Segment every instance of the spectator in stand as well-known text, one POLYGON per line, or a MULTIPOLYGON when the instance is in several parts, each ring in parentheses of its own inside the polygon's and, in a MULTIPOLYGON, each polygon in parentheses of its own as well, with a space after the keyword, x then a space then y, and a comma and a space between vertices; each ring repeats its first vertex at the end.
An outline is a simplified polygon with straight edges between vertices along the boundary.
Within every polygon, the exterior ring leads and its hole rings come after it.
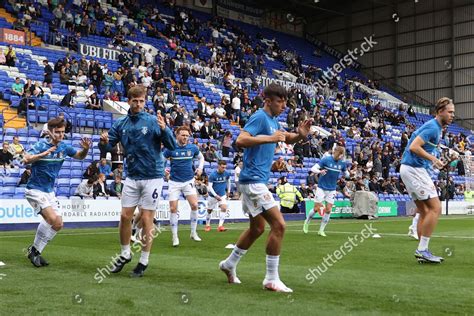
POLYGON ((302 181, 299 191, 300 191, 303 198, 305 199, 309 199, 314 198, 314 195, 313 190, 304 183, 302 181))
POLYGON ((200 132, 200 138, 203 139, 210 139, 210 134, 209 121, 205 121, 204 125, 201 127, 200 132))
POLYGON ((75 101, 75 97, 77 96, 76 90, 74 89, 72 90, 64 96, 60 104, 61 107, 65 107, 74 108, 76 103, 75 101))
POLYGON ((94 198, 99 197, 108 197, 109 195, 109 191, 106 182, 106 176, 102 173, 100 173, 98 177, 98 179, 94 185, 93 190, 93 194, 94 198))
POLYGON ((275 161, 274 161, 271 167, 271 171, 274 172, 285 172, 287 171, 286 166, 286 164, 283 158, 283 156, 281 156, 275 161))
POLYGON ((116 91, 110 96, 110 100, 113 101, 117 102, 121 101, 120 97, 120 93, 117 91, 116 91))
POLYGON ((104 85, 105 92, 107 92, 111 91, 113 85, 114 79, 113 74, 111 70, 107 70, 109 71, 104 75, 104 80, 102 81, 103 87, 104 85))
POLYGON ((22 159, 25 152, 24 146, 19 142, 19 138, 18 136, 14 136, 13 138, 13 142, 9 145, 9 150, 12 155, 13 155, 13 159, 22 159))
POLYGON ((121 79, 119 79, 115 78, 112 85, 111 91, 114 95, 116 91, 119 99, 124 95, 125 91, 124 83, 123 83, 121 79))
POLYGON ((205 161, 210 162, 216 162, 218 158, 216 152, 215 148, 212 146, 210 146, 206 151, 204 154, 205 160, 205 161))
POLYGON ((76 80, 76 85, 84 87, 88 86, 87 85, 88 79, 86 75, 84 74, 82 70, 79 69, 78 71, 78 75, 76 77, 75 82, 76 80))
POLYGON ((389 177, 389 173, 392 160, 390 155, 389 155, 388 151, 385 150, 383 153, 382 160, 382 176, 384 179, 388 179, 389 177))
POLYGON ((106 158, 102 158, 100 161, 99 167, 98 167, 100 175, 101 174, 107 175, 106 176, 107 178, 112 179, 112 178, 114 175, 114 174, 111 170, 111 168, 109 164, 107 162, 106 158))
POLYGON ((102 101, 98 98, 97 93, 94 92, 87 100, 86 103, 86 109, 97 110, 101 110, 102 108, 102 101))
POLYGON ((18 186, 26 186, 30 177, 31 177, 31 166, 27 165, 25 168, 25 170, 21 176, 20 180, 18 184, 18 186))
POLYGON ((0 51, 0 65, 6 65, 6 58, 4 54, 0 51))
POLYGON ((222 142, 222 156, 224 157, 228 157, 232 147, 232 140, 233 142, 232 133, 229 131, 227 131, 224 136, 222 142))
POLYGON ((43 59, 44 71, 44 76, 43 83, 43 87, 49 87, 51 90, 53 87, 53 68, 49 63, 47 59, 45 59, 44 61, 43 59))
POLYGON ((114 181, 109 184, 108 189, 110 196, 114 196, 119 198, 120 199, 121 199, 123 187, 122 178, 119 174, 114 177, 114 181))
POLYGON ((117 176, 120 176, 121 179, 123 179, 123 165, 124 164, 120 163, 118 164, 117 165, 117 169, 116 167, 113 171, 113 176, 114 180, 117 176))
POLYGON ((12 95, 21 96, 19 97, 23 96, 24 92, 24 85, 19 77, 17 77, 11 87, 11 93, 12 95))
POLYGON ((20 117, 26 117, 27 113, 27 109, 32 109, 32 110, 36 109, 35 100, 31 98, 31 95, 29 90, 27 90, 20 101, 17 110, 17 112, 20 117))
POLYGON ((4 53, 6 61, 6 65, 10 67, 14 67, 15 65, 16 57, 16 53, 12 45, 7 45, 9 46, 5 49, 4 53))
POLYGON ((241 102, 240 97, 236 94, 232 100, 231 105, 232 103, 233 116, 233 120, 237 122, 235 123, 239 123, 240 117, 241 106, 241 102))
POLYGON ((86 90, 85 89, 84 93, 87 99, 88 98, 93 94, 97 92, 94 89, 94 85, 90 84, 86 90))
POLYGON ((293 159, 289 158, 286 164, 286 169, 288 173, 295 173, 295 169, 293 165, 293 159))
POLYGON ((100 164, 96 161, 93 161, 87 168, 83 175, 83 178, 86 179, 91 179, 95 177, 96 178, 95 182, 100 172, 99 171, 98 164, 100 164))
POLYGON ((200 101, 197 104, 198 115, 203 119, 204 119, 206 111, 207 106, 206 102, 206 98, 204 97, 202 97, 200 101))
POLYGON ((0 167, 7 168, 12 168, 14 167, 13 162, 13 156, 9 150, 9 143, 7 142, 3 142, 2 152, 1 150, 0 152, 0 167))
POLYGON ((95 175, 91 177, 82 181, 76 189, 74 195, 83 198, 93 198, 94 196, 94 186, 95 184, 98 180, 98 175, 95 175))

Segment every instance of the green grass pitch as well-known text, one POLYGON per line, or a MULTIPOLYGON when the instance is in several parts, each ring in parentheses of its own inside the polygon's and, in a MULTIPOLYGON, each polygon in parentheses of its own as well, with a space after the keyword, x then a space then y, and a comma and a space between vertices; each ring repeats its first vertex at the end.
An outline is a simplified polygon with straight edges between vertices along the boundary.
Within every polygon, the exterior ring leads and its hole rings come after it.
POLYGON ((143 278, 131 279, 128 275, 137 262, 139 254, 117 275, 110 275, 99 284, 96 277, 97 269, 106 267, 119 248, 117 228, 65 229, 45 248, 44 255, 51 265, 44 268, 34 268, 23 254, 23 249, 31 243, 34 235, 34 231, 0 232, 0 258, 6 265, 0 268, 0 315, 11 315, 36 313, 50 315, 88 314, 107 315, 111 314, 198 315, 230 314, 247 315, 404 315, 408 314, 427 315, 469 315, 474 313, 474 216, 451 216, 441 218, 429 248, 435 253, 445 257, 445 262, 439 265, 418 264, 413 255, 417 242, 408 238, 406 234, 411 218, 390 218, 373 221, 333 220, 328 225, 326 239, 316 235, 320 221, 312 221, 309 235, 302 234, 302 222, 288 222, 280 264, 280 277, 295 292, 291 294, 276 293, 263 290, 261 284, 265 271, 264 235, 257 241, 238 266, 238 274, 243 284, 228 285, 225 276, 218 268, 218 263, 231 252, 223 247, 234 242, 248 223, 228 224, 228 232, 217 233, 215 224, 211 232, 205 233, 201 225, 198 229, 203 242, 199 243, 189 240, 189 226, 180 225, 180 248, 172 248, 170 231, 165 229, 155 240, 148 268, 143 278), (307 277, 309 270, 321 265, 325 256, 342 247, 351 236, 359 235, 365 224, 375 227, 382 238, 368 238, 334 263, 311 284, 307 277))

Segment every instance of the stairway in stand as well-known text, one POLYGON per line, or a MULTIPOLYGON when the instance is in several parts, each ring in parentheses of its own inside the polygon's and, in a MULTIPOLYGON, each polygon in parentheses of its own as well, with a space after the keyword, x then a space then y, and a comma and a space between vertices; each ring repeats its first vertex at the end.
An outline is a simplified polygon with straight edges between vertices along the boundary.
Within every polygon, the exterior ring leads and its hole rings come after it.
POLYGON ((26 119, 24 118, 19 117, 18 118, 17 111, 18 110, 10 108, 8 102, 4 100, 0 100, 0 113, 3 113, 4 120, 4 124, 3 128, 17 128, 15 129, 27 127, 26 126, 26 119))

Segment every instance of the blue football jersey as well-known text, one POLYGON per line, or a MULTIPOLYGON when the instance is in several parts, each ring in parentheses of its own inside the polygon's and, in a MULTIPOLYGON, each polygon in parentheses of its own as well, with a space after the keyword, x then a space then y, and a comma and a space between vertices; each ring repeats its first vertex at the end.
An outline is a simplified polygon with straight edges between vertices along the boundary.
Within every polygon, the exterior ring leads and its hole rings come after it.
POLYGON ((325 175, 320 176, 318 182, 318 187, 324 190, 331 191, 336 190, 337 182, 339 177, 341 173, 345 172, 347 168, 346 162, 343 160, 336 161, 332 155, 325 157, 321 159, 319 163, 320 169, 323 169, 327 171, 325 175))
POLYGON ((198 147, 193 144, 187 144, 184 146, 177 146, 174 150, 170 150, 166 149, 163 154, 165 158, 170 159, 170 167, 171 165, 170 178, 171 180, 177 182, 185 182, 190 180, 194 178, 193 161, 195 159, 198 157, 200 152, 198 147))
MULTIPOLYGON (((243 167, 239 177, 239 183, 243 184, 260 183, 267 184, 270 177, 270 172, 276 146, 276 143, 268 143, 255 146, 244 149, 243 163, 243 167)), ((253 114, 245 125, 244 130, 253 136, 257 137, 260 135, 271 135, 281 128, 276 117, 272 117, 262 109, 260 109, 253 114)))
POLYGON ((228 188, 227 185, 231 175, 230 174, 229 172, 225 171, 222 173, 217 172, 219 171, 214 171, 209 177, 208 179, 209 183, 212 183, 212 187, 215 193, 220 196, 225 196, 228 188))
POLYGON ((421 137, 425 143, 422 147, 424 150, 430 154, 435 155, 437 154, 437 147, 440 141, 441 136, 442 132, 442 127, 436 119, 432 119, 424 124, 412 134, 407 145, 403 154, 401 163, 407 165, 414 167, 422 167, 426 169, 431 168, 432 162, 420 157, 415 154, 409 149, 411 144, 417 136, 421 137))
MULTIPOLYGON (((37 161, 32 164, 31 174, 26 187, 29 189, 36 189, 45 192, 52 192, 54 187, 55 181, 61 168, 66 156, 73 157, 76 153, 78 151, 71 146, 62 142, 57 145, 57 149, 53 152, 37 161)), ((29 154, 35 155, 44 152, 54 145, 43 139, 33 145, 28 151, 29 154)))

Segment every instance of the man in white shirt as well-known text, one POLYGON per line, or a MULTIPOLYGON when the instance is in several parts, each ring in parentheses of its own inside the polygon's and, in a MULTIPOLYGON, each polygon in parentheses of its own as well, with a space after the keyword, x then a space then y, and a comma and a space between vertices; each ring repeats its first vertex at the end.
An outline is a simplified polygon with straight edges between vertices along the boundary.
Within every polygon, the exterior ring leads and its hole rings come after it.
POLYGON ((84 92, 86 97, 89 98, 90 98, 91 95, 95 93, 96 93, 94 89, 94 86, 93 85, 89 85, 88 89, 84 92))
POLYGON ((153 79, 149 76, 147 72, 145 72, 144 76, 141 80, 143 86, 147 88, 150 88, 153 81, 153 79))
POLYGON ((226 112, 222 107, 217 107, 215 110, 216 115, 220 118, 225 118, 226 112))
POLYGON ((241 162, 239 162, 235 168, 234 171, 234 181, 236 188, 236 193, 239 194, 239 177, 243 163, 241 162))
POLYGON ((76 189, 74 194, 75 196, 79 196, 82 198, 93 198, 93 191, 94 185, 97 181, 98 179, 96 175, 88 179, 83 180, 76 189))
POLYGON ((237 121, 240 116, 241 102, 240 98, 236 96, 232 99, 231 105, 233 112, 234 121, 237 121))
POLYGON ((146 64, 152 64, 153 62, 153 58, 152 51, 150 48, 145 54, 145 60, 146 64))

